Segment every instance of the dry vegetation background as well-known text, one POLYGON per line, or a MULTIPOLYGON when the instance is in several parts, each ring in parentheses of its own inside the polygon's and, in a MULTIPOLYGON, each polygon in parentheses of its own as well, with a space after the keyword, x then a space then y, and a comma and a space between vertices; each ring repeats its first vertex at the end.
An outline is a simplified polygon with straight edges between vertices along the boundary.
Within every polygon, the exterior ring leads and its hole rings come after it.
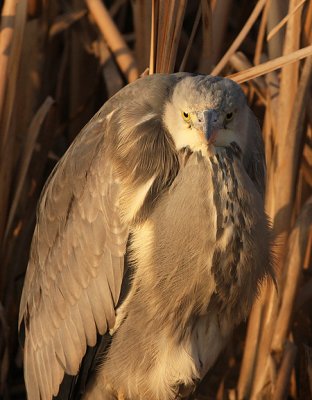
POLYGON ((215 368, 201 386, 197 399, 312 399, 312 271, 311 267, 312 179, 312 102, 311 79, 312 52, 312 0, 154 0, 6 0, 0 1, 1 19, 0 44, 0 279, 0 395, 5 399, 25 399, 22 375, 22 357, 17 338, 17 319, 19 302, 35 218, 36 202, 47 176, 82 127, 105 101, 128 82, 136 79, 149 66, 151 72, 194 71, 233 76, 242 86, 263 128, 268 169, 266 207, 273 224, 278 272, 279 292, 271 287, 264 287, 247 323, 240 327, 215 368))

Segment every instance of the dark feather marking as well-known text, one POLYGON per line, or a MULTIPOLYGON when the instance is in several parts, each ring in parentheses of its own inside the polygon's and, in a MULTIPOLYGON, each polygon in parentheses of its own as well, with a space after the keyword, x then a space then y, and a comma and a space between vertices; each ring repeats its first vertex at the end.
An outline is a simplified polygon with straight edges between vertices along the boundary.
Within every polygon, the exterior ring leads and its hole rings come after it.
POLYGON ((248 131, 253 134, 248 135, 248 139, 247 148, 250 150, 244 154, 242 158, 243 163, 246 171, 251 179, 254 183, 257 190, 263 198, 264 194, 265 186, 265 173, 266 175, 265 161, 264 148, 261 130, 258 122, 254 114, 248 109, 249 124, 248 131))
POLYGON ((184 167, 187 164, 188 160, 192 154, 192 152, 190 148, 188 147, 184 147, 179 153, 179 158, 180 166, 184 167))
POLYGON ((216 158, 218 162, 220 169, 222 173, 222 178, 225 179, 227 171, 227 169, 226 165, 223 161, 220 155, 218 154, 216 154, 216 158))
POLYGON ((229 265, 231 279, 237 281, 237 266, 234 261, 231 264, 230 262, 230 267, 229 265))
POLYGON ((231 148, 227 147, 225 148, 226 150, 226 154, 229 160, 230 159, 232 162, 233 160, 233 150, 232 152, 231 148))
POLYGON ((237 193, 238 187, 238 183, 236 178, 234 175, 233 182, 233 189, 235 192, 236 193, 237 193))
POLYGON ((223 217, 221 207, 220 195, 220 191, 218 175, 218 164, 216 163, 215 162, 213 157, 210 157, 210 160, 213 171, 213 175, 212 179, 213 185, 213 198, 217 216, 217 223, 216 240, 220 239, 224 231, 223 224, 223 217))
MULTIPOLYGON (((233 161, 235 160, 229 156, 227 151, 223 161, 220 156, 216 157, 220 168, 225 174, 227 179, 223 182, 215 183, 214 190, 219 190, 219 185, 223 183, 227 186, 227 197, 224 209, 229 210, 230 214, 225 216, 224 221, 226 225, 229 216, 234 228, 233 239, 228 243, 227 247, 224 251, 216 250, 213 256, 212 265, 212 270, 216 284, 216 292, 211 307, 216 307, 221 312, 228 310, 228 312, 235 312, 240 309, 241 305, 239 299, 240 297, 237 282, 240 272, 243 247, 243 240, 241 235, 244 231, 246 226, 244 214, 247 210, 239 207, 238 215, 234 215, 234 202, 245 206, 245 202, 241 197, 238 190, 238 182, 235 175, 233 161)), ((216 174, 214 179, 219 180, 216 174)), ((248 301, 244 301, 248 304, 248 301)))
POLYGON ((242 231, 244 231, 246 228, 246 224, 244 216, 242 212, 240 210, 237 215, 238 221, 242 231))
POLYGON ((233 152, 234 156, 235 156, 239 159, 241 159, 242 153, 241 149, 237 143, 233 141, 233 142, 230 143, 230 146, 233 152))
POLYGON ((64 226, 66 227, 67 224, 72 210, 73 209, 74 199, 74 195, 72 195, 70 199, 68 207, 65 218, 64 226))
MULTIPOLYGON (((227 194, 231 212, 229 216, 233 225, 234 233, 232 238, 224 251, 217 250, 213 256, 212 271, 216 284, 216 291, 211 300, 208 310, 217 309, 217 312, 224 312, 230 315, 239 315, 239 318, 245 318, 252 304, 251 300, 257 292, 261 281, 267 276, 274 279, 274 275, 270 259, 270 254, 264 247, 262 252, 256 256, 250 250, 256 245, 255 241, 256 229, 250 225, 250 218, 265 226, 267 222, 257 218, 252 209, 253 205, 250 202, 249 195, 244 188, 240 186, 235 173, 234 159, 228 156, 232 150, 227 151, 223 160, 219 165, 224 164, 224 170, 226 174, 226 179, 224 183, 227 188, 227 194), (236 284, 239 278, 240 285, 236 284), (236 208, 236 215, 233 214, 236 208)), ((228 219, 227 215, 224 219, 225 224, 228 219)), ((264 235, 268 231, 264 228, 264 235)), ((258 236, 257 247, 259 244, 259 238, 258 236)))
MULTIPOLYGON (((227 193, 228 198, 229 196, 230 201, 234 201, 234 195, 232 191, 228 190, 227 193)), ((228 188, 228 184, 226 181, 226 185, 228 188)))

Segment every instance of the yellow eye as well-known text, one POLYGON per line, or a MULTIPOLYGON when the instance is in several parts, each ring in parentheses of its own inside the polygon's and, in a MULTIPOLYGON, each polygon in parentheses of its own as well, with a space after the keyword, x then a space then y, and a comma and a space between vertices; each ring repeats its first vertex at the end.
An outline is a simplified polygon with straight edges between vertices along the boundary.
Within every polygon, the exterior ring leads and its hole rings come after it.
POLYGON ((192 119, 191 118, 190 114, 186 112, 182 112, 182 116, 185 121, 188 122, 192 119))

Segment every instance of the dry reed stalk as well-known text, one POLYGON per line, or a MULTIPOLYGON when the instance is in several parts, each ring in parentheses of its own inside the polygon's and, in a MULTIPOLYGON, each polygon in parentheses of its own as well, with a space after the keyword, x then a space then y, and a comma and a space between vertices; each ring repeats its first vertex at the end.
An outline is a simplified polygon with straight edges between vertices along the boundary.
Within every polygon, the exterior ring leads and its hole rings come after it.
POLYGON ((245 343, 243 358, 241 366, 237 388, 238 396, 238 400, 249 399, 251 390, 254 373, 254 370, 258 353, 259 340, 261 333, 261 327, 262 315, 263 309, 258 299, 254 304, 249 320, 248 325, 247 333, 246 337, 249 339, 245 343))
MULTIPOLYGON (((307 234, 308 235, 306 251, 303 263, 303 268, 304 272, 306 269, 307 271, 310 266, 310 260, 312 260, 312 229, 310 229, 307 234)), ((311 187, 312 185, 310 184, 309 186, 311 187)))
POLYGON ((164 0, 155 1, 155 15, 158 15, 157 37, 156 44, 156 72, 163 73, 170 73, 174 71, 175 62, 182 28, 186 5, 186 0, 172 0, 170 3, 164 0), (158 11, 156 10, 158 5, 158 11))
MULTIPOLYGON (((293 194, 295 181, 297 170, 298 157, 297 152, 301 141, 303 120, 305 107, 311 75, 311 58, 308 58, 305 63, 305 66, 301 77, 300 84, 294 111, 293 106, 284 110, 286 114, 285 120, 289 114, 293 117, 290 119, 291 125, 288 127, 291 134, 287 131, 282 132, 276 139, 276 148, 279 152, 279 156, 276 165, 272 164, 270 173, 273 184, 271 187, 273 191, 268 192, 269 203, 268 204, 268 211, 271 216, 275 216, 280 209, 283 214, 280 214, 278 220, 274 221, 274 227, 275 233, 284 236, 279 236, 279 250, 282 250, 287 236, 287 231, 290 223, 291 207, 293 200, 293 194), (284 137, 281 136, 284 132, 284 137)), ((283 117, 279 114, 279 118, 283 117)))
POLYGON ((273 70, 266 75, 265 78, 267 85, 268 90, 267 91, 267 96, 270 102, 270 107, 266 111, 270 112, 272 122, 273 132, 273 143, 275 144, 276 140, 275 139, 278 132, 277 121, 278 123, 278 105, 279 99, 280 77, 280 70, 273 70))
MULTIPOLYGON (((160 64, 159 71, 166 72, 174 72, 174 67, 175 61, 178 49, 178 43, 176 43, 176 40, 180 41, 180 37, 186 4, 186 0, 181 3, 177 2, 172 2, 170 7, 165 14, 164 18, 166 29, 162 29, 162 26, 158 27, 158 32, 163 34, 162 35, 163 40, 160 45, 162 57, 159 58, 160 64), (176 46, 173 46, 171 51, 171 44, 176 46), (166 36, 168 32, 168 37, 166 36)), ((162 40, 160 34, 158 39, 162 40)), ((157 59, 156 64, 157 66, 157 59)))
POLYGON ((272 361, 270 351, 271 341, 274 330, 274 326, 271 322, 277 314, 278 306, 277 300, 278 296, 276 288, 271 285, 267 285, 262 291, 259 306, 262 310, 262 316, 259 312, 261 319, 261 333, 258 345, 258 352, 254 369, 255 371, 252 386, 250 398, 253 399, 261 398, 263 395, 263 391, 270 381, 269 374, 272 370, 272 361))
POLYGON ((6 243, 12 224, 20 198, 31 159, 39 132, 44 120, 54 101, 51 97, 48 97, 41 106, 38 110, 33 119, 29 127, 26 137, 23 153, 20 161, 19 174, 18 178, 16 180, 15 190, 13 199, 12 204, 9 211, 5 234, 4 237, 4 243, 6 243))
MULTIPOLYGON (((272 164, 269 177, 274 189, 267 198, 267 208, 269 215, 274 221, 273 228, 276 236, 278 234, 278 244, 277 263, 281 272, 285 256, 281 249, 284 249, 288 232, 292 207, 295 179, 295 175, 298 169, 298 156, 299 144, 301 140, 304 112, 305 108, 304 106, 311 77, 311 58, 306 60, 300 83, 300 87, 295 108, 292 113, 293 117, 290 132, 283 133, 289 138, 282 148, 282 141, 274 150, 279 149, 278 166, 272 164), (278 186, 280 190, 276 190, 278 186)), ((265 329, 263 330, 259 348, 259 356, 257 363, 255 377, 252 392, 252 396, 256 397, 261 394, 268 379, 268 364, 273 361, 271 358, 271 343, 275 329, 275 325, 278 313, 279 301, 275 291, 271 289, 266 292, 264 307, 270 311, 265 314, 264 323, 265 329)))
POLYGON ((214 65, 218 62, 223 51, 224 44, 227 27, 227 23, 233 3, 235 6, 235 1, 231 0, 215 0, 212 4, 212 26, 213 46, 212 65, 214 65))
POLYGON ((184 54, 179 70, 181 72, 185 71, 185 68, 188 57, 190 53, 191 48, 193 44, 194 38, 197 31, 201 15, 202 15, 202 10, 199 6, 198 8, 190 37, 187 44, 184 54))
MULTIPOLYGON (((86 20, 82 20, 76 28, 68 32, 69 37, 67 46, 69 69, 69 97, 68 101, 69 105, 70 117, 76 115, 76 118, 72 118, 69 129, 69 134, 70 140, 74 139, 83 124, 87 123, 85 114, 77 115, 77 111, 83 107, 86 107, 86 114, 92 116, 93 106, 92 96, 90 99, 90 92, 93 87, 94 77, 90 77, 90 70, 92 70, 92 64, 99 62, 91 56, 92 46, 96 47, 96 43, 92 44, 92 40, 88 34, 85 24, 86 20), (83 39, 84 46, 80 45, 83 39), (88 98, 89 102, 86 103, 88 98)), ((79 10, 85 6, 84 0, 71 0, 73 8, 79 10)), ((97 50, 93 50, 98 58, 99 56, 99 50, 97 45, 97 50)))
POLYGON ((306 142, 303 149, 303 156, 301 166, 301 170, 304 180, 309 184, 307 185, 312 186, 312 106, 311 95, 308 95, 309 98, 307 102, 307 111, 306 111, 308 123, 307 131, 306 136, 306 142))
MULTIPOLYGON (((266 74, 265 81, 267 90, 266 101, 264 104, 266 105, 263 128, 262 130, 265 147, 266 161, 267 165, 270 165, 271 158, 272 152, 272 141, 270 140, 272 137, 272 130, 274 129, 273 125, 275 118, 272 118, 271 111, 274 112, 275 109, 272 107, 272 100, 274 103, 274 96, 271 95, 272 88, 270 84, 270 80, 273 74, 266 74)), ((254 65, 258 65, 260 63, 261 59, 265 58, 262 51, 263 49, 263 44, 268 20, 268 16, 271 3, 271 0, 268 0, 265 5, 262 15, 257 37, 255 52, 253 59, 254 65)))
POLYGON ((297 351, 297 347, 292 343, 288 341, 285 346, 285 350, 279 371, 274 392, 273 397, 272 395, 272 400, 284 400, 287 396, 289 384, 291 373, 294 363, 297 351))
POLYGON ((26 22, 23 38, 23 43, 17 83, 18 91, 18 95, 15 102, 14 114, 18 116, 15 123, 16 140, 20 143, 20 146, 16 146, 16 157, 19 157, 19 154, 26 138, 26 133, 34 115, 34 113, 38 107, 41 99, 39 99, 40 93, 40 88, 42 84, 42 68, 44 68, 43 64, 42 41, 43 35, 37 33, 41 31, 41 23, 37 17, 26 22))
POLYGON ((289 187, 282 190, 284 191, 278 192, 280 197, 283 193, 284 199, 284 204, 292 203, 294 199, 295 187, 297 173, 301 156, 300 149, 304 132, 304 122, 307 105, 308 96, 310 92, 312 79, 312 57, 308 57, 305 61, 298 85, 298 88, 296 96, 296 102, 293 104, 291 112, 292 116, 289 123, 288 130, 285 134, 287 138, 284 143, 284 161, 280 157, 281 162, 280 166, 285 167, 284 174, 285 172, 287 179, 283 182, 289 187), (294 168, 290 169, 289 163, 294 168), (288 169, 286 166, 288 162, 288 169))
MULTIPOLYGON (((310 159, 305 156, 304 155, 301 166, 302 176, 309 186, 312 186, 312 164, 307 161, 312 159, 310 155, 310 159)), ((307 147, 306 145, 305 147, 307 147)))
POLYGON ((301 2, 294 7, 276 26, 270 30, 270 31, 267 35, 267 41, 270 41, 280 30, 288 21, 304 4, 307 1, 305 0, 301 0, 301 2))
POLYGON ((151 25, 151 34, 150 51, 149 70, 149 74, 154 74, 156 69, 156 54, 157 32, 158 22, 157 24, 158 18, 158 8, 159 10, 158 0, 152 0, 152 4, 151 25))
POLYGON ((8 345, 10 333, 10 330, 6 320, 6 313, 4 307, 0 301, 0 331, 2 334, 0 345, 0 395, 4 391, 6 384, 7 377, 10 363, 9 358, 8 345))
POLYGON ((309 232, 312 226, 312 198, 310 198, 304 206, 290 235, 288 242, 287 250, 288 252, 285 265, 286 277, 285 276, 286 281, 284 285, 282 300, 277 320, 276 322, 274 335, 272 343, 272 350, 275 352, 280 352, 283 350, 289 331, 291 319, 302 270, 305 255, 308 242, 309 232))
MULTIPOLYGON (((2 110, 4 102, 5 93, 8 77, 8 72, 9 54, 8 49, 10 49, 12 43, 14 28, 14 20, 16 12, 16 0, 6 0, 4 3, 1 16, 0 47, 0 122, 1 120, 2 110)), ((5 139, 1 134, 0 143, 0 148, 1 148, 5 139)))
POLYGON ((312 41, 312 4, 311 0, 310 0, 306 11, 306 15, 305 20, 303 32, 304 33, 303 42, 304 40, 304 45, 310 44, 312 41))
POLYGON ((265 109, 264 121, 262 129, 262 133, 264 141, 266 162, 268 166, 269 165, 270 165, 272 161, 273 145, 273 125, 272 118, 270 110, 272 101, 269 96, 267 96, 266 111, 265 109))
MULTIPOLYGON (((307 302, 312 299, 312 280, 311 278, 308 282, 301 287, 300 286, 300 291, 296 300, 295 309, 295 311, 297 311, 307 302)), ((308 242, 308 247, 309 245, 311 249, 312 242, 311 239, 308 242)), ((311 238, 312 235, 312 233, 310 230, 309 238, 311 238)))
POLYGON ((295 356, 294 365, 291 371, 289 382, 289 389, 288 394, 291 398, 295 399, 299 398, 299 386, 297 382, 295 367, 296 355, 295 356))
MULTIPOLYGON (((168 38, 170 37, 169 35, 172 34, 173 24, 170 24, 172 20, 168 21, 168 14, 169 4, 161 0, 156 0, 154 3, 154 11, 155 25, 154 29, 155 33, 155 51, 154 55, 155 67, 155 72, 163 72, 161 66, 162 62, 165 57, 164 52, 164 46, 166 42, 166 36, 163 32, 168 33, 168 38), (172 27, 171 31, 167 30, 167 24, 172 27)), ((173 3, 170 5, 173 6, 173 3)), ((171 18, 173 17, 171 14, 171 18)))
POLYGON ((119 72, 108 48, 105 42, 101 41, 100 43, 99 41, 100 59, 101 64, 103 67, 102 74, 105 82, 107 93, 108 98, 109 98, 119 91, 123 87, 124 83, 122 77, 119 72))
MULTIPOLYGON (((249 68, 251 68, 252 64, 251 64, 246 56, 241 52, 235 52, 231 58, 230 57, 229 63, 234 70, 239 71, 243 71, 249 68)), ((263 105, 266 105, 267 102, 266 97, 266 84, 264 78, 260 77, 259 77, 249 81, 250 88, 251 87, 256 92, 263 105)))
POLYGON ((111 5, 109 9, 109 12, 112 18, 114 18, 120 10, 122 7, 128 0, 115 0, 111 5))
MULTIPOLYGON (((279 0, 271 0, 270 5, 267 22, 267 31, 269 31, 277 25, 287 13, 289 1, 279 0)), ((269 59, 273 59, 282 55, 283 53, 284 33, 284 29, 281 29, 268 43, 268 53, 269 59)))
POLYGON ((265 5, 264 10, 263 9, 261 20, 257 37, 257 39, 254 58, 253 59, 254 65, 258 65, 260 62, 265 34, 268 16, 271 0, 268 0, 265 5))
POLYGON ((135 49, 136 57, 139 67, 139 71, 142 72, 147 68, 149 61, 150 44, 151 40, 150 38, 151 32, 151 19, 152 5, 150 1, 143 0, 139 0, 135 2, 132 2, 133 6, 134 17, 135 37, 135 49))
POLYGON ((135 60, 134 59, 132 54, 110 15, 103 3, 99 0, 85 0, 89 10, 113 54, 120 68, 128 81, 131 82, 137 79, 139 75, 135 60))
POLYGON ((81 19, 87 14, 86 10, 81 10, 77 11, 74 11, 68 12, 62 15, 57 17, 51 26, 49 30, 49 36, 50 40, 56 35, 61 33, 68 29, 69 27, 81 19))
POLYGON ((212 15, 212 11, 211 6, 209 1, 205 0, 201 0, 202 20, 202 30, 203 44, 201 50, 201 54, 198 69, 201 73, 206 73, 206 74, 210 73, 212 68, 213 50, 213 38, 212 15))
POLYGON ((266 3, 267 0, 259 0, 257 4, 251 14, 244 26, 230 47, 218 63, 211 73, 213 75, 219 75, 222 70, 226 65, 231 57, 237 50, 244 40, 257 19, 266 3))
POLYGON ((199 7, 197 11, 194 23, 192 29, 191 34, 189 38, 188 42, 181 64, 179 68, 180 73, 181 72, 185 71, 185 68, 186 64, 191 48, 193 44, 194 38, 197 31, 200 20, 202 13, 202 8, 199 7))
POLYGON ((27 11, 28 16, 32 17, 33 18, 39 15, 39 14, 41 10, 41 4, 40 0, 28 0, 28 4, 27 11))
MULTIPOLYGON (((169 73, 170 72, 174 72, 175 63, 181 34, 184 17, 186 8, 187 0, 180 0, 176 2, 175 12, 174 10, 173 15, 174 16, 176 21, 172 37, 171 49, 169 52, 169 59, 165 71, 169 73)), ((168 42, 167 46, 166 44, 167 49, 169 49, 168 42)))
POLYGON ((238 83, 242 83, 247 81, 258 77, 281 68, 286 65, 290 64, 305 58, 312 56, 312 45, 299 49, 287 55, 279 57, 273 60, 268 61, 259 65, 253 67, 244 71, 229 75, 228 78, 233 80, 238 83))
MULTIPOLYGON (((274 220, 274 229, 275 235, 279 234, 279 251, 277 255, 278 265, 282 268, 284 260, 284 255, 282 251, 286 242, 291 214, 295 181, 295 175, 298 169, 298 146, 301 141, 304 112, 304 107, 311 76, 311 58, 306 60, 304 70, 302 74, 294 111, 292 99, 282 103, 283 109, 279 108, 278 120, 280 129, 281 118, 285 117, 282 124, 284 128, 276 139, 274 152, 278 151, 278 155, 273 156, 278 164, 272 164, 269 179, 270 184, 267 196, 267 209, 270 215, 274 220), (287 131, 288 124, 287 116, 291 116, 290 132, 287 131)), ((269 290, 265 296, 266 300, 263 306, 267 311, 263 323, 265 328, 262 333, 259 348, 259 356, 256 362, 256 371, 252 391, 252 397, 264 396, 264 388, 267 383, 274 384, 274 377, 269 378, 269 368, 270 364, 275 370, 274 361, 271 356, 271 342, 273 334, 279 329, 275 325, 278 312, 279 300, 274 292, 269 290)), ((300 26, 298 30, 298 20, 294 22, 295 14, 293 14, 293 18, 289 19, 287 26, 285 53, 292 51, 299 47, 300 26)), ((279 98, 284 100, 288 83, 288 94, 290 89, 286 76, 290 78, 289 70, 284 69, 282 73, 283 96, 281 93, 279 98)), ((285 389, 286 381, 278 378, 279 385, 276 390, 276 396, 285 389)), ((296 66, 293 66, 295 84, 292 82, 292 93, 297 94, 296 66)), ((289 296, 284 298, 288 307, 294 300, 291 296, 291 290, 282 294, 289 296)), ((284 376, 282 368, 286 368, 285 363, 290 362, 284 353, 284 360, 277 376, 284 376)), ((296 3, 292 2, 290 7, 294 7, 296 3)), ((287 321, 284 331, 288 329, 287 321)), ((292 311, 288 309, 289 317, 292 311)), ((285 308, 283 311, 285 317, 285 308)))
POLYGON ((287 131, 281 132, 276 143, 276 148, 279 151, 276 165, 273 165, 272 180, 274 174, 274 205, 269 203, 270 216, 277 215, 276 219, 274 222, 274 233, 279 235, 279 245, 281 250, 285 242, 290 222, 291 213, 294 197, 295 181, 298 167, 299 157, 299 150, 304 126, 303 121, 305 116, 306 102, 311 81, 312 63, 311 57, 306 60, 300 80, 295 104, 290 107, 287 111, 291 117, 287 131), (282 134, 286 137, 281 138, 282 134), (278 176, 282 175, 281 180, 278 176))
MULTIPOLYGON (((17 76, 19 68, 21 51, 25 24, 26 20, 27 4, 27 0, 22 0, 17 3, 14 25, 14 32, 10 47, 5 50, 9 53, 8 60, 4 61, 7 67, 6 71, 10 71, 10 75, 6 72, 2 78, 7 80, 4 93, 5 99, 5 103, 3 104, 2 115, 0 122, 1 139, 0 152, 0 207, 1 211, 0 216, 0 242, 3 237, 7 215, 9 194, 9 190, 11 182, 13 169, 14 136, 11 132, 11 127, 13 123, 12 118, 16 93, 16 88, 17 76)), ((6 43, 9 45, 10 41, 6 43)))
MULTIPOLYGON (((281 147, 280 162, 278 171, 283 171, 283 185, 276 179, 275 186, 280 188, 279 192, 275 192, 275 208, 283 204, 284 215, 276 222, 274 228, 283 233, 284 244, 290 222, 291 212, 294 199, 296 177, 299 165, 300 155, 300 144, 302 139, 307 95, 311 85, 312 73, 312 59, 308 58, 305 63, 299 84, 296 102, 292 111, 293 118, 291 120, 287 134, 289 143, 285 143, 285 148, 281 147), (279 198, 276 197, 279 193, 279 198)), ((275 328, 271 350, 277 353, 282 351, 289 327, 289 323, 292 315, 293 305, 295 301, 295 295, 298 282, 301 265, 296 264, 296 253, 291 252, 291 262, 282 264, 284 255, 280 255, 280 262, 283 266, 284 276, 286 276, 286 283, 282 295, 282 304, 279 310, 278 318, 271 321, 275 328)), ((300 225, 301 229, 300 236, 300 246, 305 247, 304 236, 303 232, 304 226, 300 225)), ((289 251, 293 250, 293 244, 291 241, 289 251)), ((311 204, 308 202, 309 212, 311 214, 311 204)), ((303 213, 307 212, 304 208, 303 213)), ((309 216, 304 214, 306 218, 309 216)))
MULTIPOLYGON (((288 138, 286 132, 287 131, 291 115, 291 111, 294 103, 295 97, 289 96, 289 92, 295 94, 297 91, 299 68, 299 64, 296 62, 284 67, 281 72, 280 85, 278 121, 279 131, 281 132, 277 139, 277 146, 281 145, 284 149, 287 144, 288 138)), ((289 13, 291 16, 288 21, 286 29, 284 50, 283 54, 287 55, 299 49, 300 43, 299 44, 300 39, 301 27, 300 23, 301 19, 301 11, 294 14, 292 12, 299 3, 299 0, 290 0, 289 5, 289 13)))
POLYGON ((307 373, 309 381, 310 390, 310 394, 312 394, 312 348, 305 346, 305 352, 307 368, 307 373))

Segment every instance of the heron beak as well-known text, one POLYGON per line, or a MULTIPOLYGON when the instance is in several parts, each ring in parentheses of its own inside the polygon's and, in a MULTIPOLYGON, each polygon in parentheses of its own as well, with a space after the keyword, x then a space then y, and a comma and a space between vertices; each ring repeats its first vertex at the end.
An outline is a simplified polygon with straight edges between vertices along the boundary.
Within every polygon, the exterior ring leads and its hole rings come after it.
POLYGON ((197 124, 194 126, 203 133, 208 143, 212 143, 214 140, 217 133, 218 129, 222 128, 221 127, 219 120, 219 115, 218 111, 213 109, 208 109, 210 110, 201 111, 196 113, 197 119, 197 124))

